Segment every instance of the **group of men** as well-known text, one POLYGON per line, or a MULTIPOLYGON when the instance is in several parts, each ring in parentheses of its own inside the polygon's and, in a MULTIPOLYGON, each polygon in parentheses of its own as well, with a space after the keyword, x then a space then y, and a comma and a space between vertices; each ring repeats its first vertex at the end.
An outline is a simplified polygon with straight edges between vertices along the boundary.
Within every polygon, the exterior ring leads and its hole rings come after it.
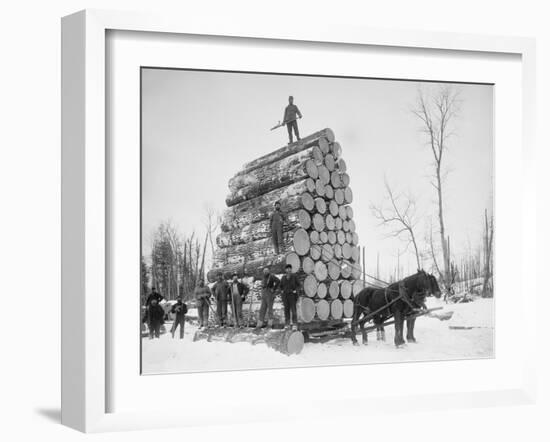
MULTIPOLYGON (((233 274, 230 282, 225 280, 223 275, 220 271, 216 282, 211 289, 201 281, 195 291, 195 296, 199 320, 199 328, 208 327, 209 312, 212 308, 211 297, 213 297, 216 305, 216 314, 218 325, 223 326, 228 325, 228 305, 231 305, 232 320, 235 327, 243 327, 242 307, 250 288, 240 281, 237 274, 233 274)), ((285 274, 280 279, 270 272, 269 268, 263 268, 261 303, 256 327, 261 328, 265 326, 269 327, 273 326, 273 305, 276 294, 280 290, 284 308, 285 324, 286 328, 292 326, 297 327, 297 311, 296 307, 299 289, 299 282, 296 276, 292 271, 292 265, 286 265, 285 274)))
MULTIPOLYGON (((201 279, 194 292, 198 314, 200 328, 207 327, 210 309, 212 309, 211 296, 215 300, 217 321, 220 326, 227 326, 228 308, 230 303, 234 327, 243 327, 242 312, 242 307, 250 288, 240 281, 237 274, 233 274, 230 282, 226 281, 221 271, 216 282, 211 289, 201 279)), ((263 268, 261 304, 256 328, 271 327, 273 323, 273 304, 277 291, 280 291, 284 308, 285 326, 297 326, 297 305, 299 286, 299 282, 290 265, 286 265, 285 273, 280 279, 270 272, 269 268, 263 268)), ((165 298, 152 287, 152 291, 145 303, 146 310, 142 323, 148 323, 150 339, 159 338, 166 313, 160 303, 165 298)), ((283 242, 283 228, 287 218, 281 208, 280 202, 276 202, 274 211, 270 219, 270 225, 274 252, 278 255, 281 250, 283 242)), ((289 138, 289 143, 293 143, 293 132, 300 141, 297 119, 303 118, 291 95, 288 100, 289 104, 284 110, 283 122, 287 127, 289 138)), ((179 325, 181 340, 184 336, 185 315, 188 309, 182 298, 178 297, 176 303, 171 307, 171 311, 175 316, 171 331, 173 338, 179 325)))
MULTIPOLYGON (((217 282, 210 289, 201 279, 194 292, 199 322, 199 328, 206 328, 209 324, 209 313, 212 308, 211 297, 215 300, 217 321, 219 326, 228 326, 228 304, 231 304, 233 327, 243 327, 242 308, 244 302, 249 291, 249 287, 240 281, 237 274, 233 274, 230 283, 224 279, 223 273, 219 273, 217 282)), ((298 320, 296 307, 300 285, 297 276, 292 271, 292 265, 286 265, 285 273, 280 279, 270 272, 269 268, 263 268, 261 303, 256 328, 271 327, 273 323, 273 305, 276 294, 280 291, 284 309, 285 327, 296 329, 298 320)), ((149 330, 149 339, 159 338, 164 321, 166 313, 161 304, 164 297, 153 288, 145 303, 145 312, 142 323, 147 323, 149 330)), ((175 315, 171 330, 171 334, 174 339, 178 326, 180 339, 184 339, 185 317, 189 308, 179 296, 169 311, 175 315)))

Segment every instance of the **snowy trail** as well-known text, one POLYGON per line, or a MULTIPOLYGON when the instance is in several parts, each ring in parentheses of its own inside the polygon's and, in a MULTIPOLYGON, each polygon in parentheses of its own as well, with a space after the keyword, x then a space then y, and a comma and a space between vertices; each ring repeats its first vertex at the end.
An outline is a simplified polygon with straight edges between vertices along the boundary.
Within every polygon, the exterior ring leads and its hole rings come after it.
POLYGON ((429 307, 442 306, 444 311, 454 311, 453 317, 446 322, 435 318, 421 317, 417 320, 415 334, 418 342, 396 350, 393 344, 393 325, 386 330, 386 342, 376 342, 374 333, 369 335, 369 345, 354 347, 348 339, 332 341, 324 344, 306 344, 301 354, 290 356, 283 355, 261 344, 254 346, 248 343, 203 342, 191 342, 197 327, 186 324, 185 340, 173 339, 168 333, 155 340, 143 339, 143 374, 179 372, 233 370, 355 364, 479 358, 494 357, 493 300, 480 299, 473 303, 446 305, 437 300, 430 299, 429 307))

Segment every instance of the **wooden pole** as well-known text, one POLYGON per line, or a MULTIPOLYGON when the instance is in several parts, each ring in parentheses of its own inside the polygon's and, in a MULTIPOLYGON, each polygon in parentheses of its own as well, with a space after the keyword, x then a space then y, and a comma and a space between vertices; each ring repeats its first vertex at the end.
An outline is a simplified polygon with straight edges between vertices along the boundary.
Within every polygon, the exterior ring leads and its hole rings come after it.
POLYGON ((361 260, 362 264, 363 282, 365 286, 366 284, 366 275, 365 256, 365 248, 363 245, 362 250, 362 258, 361 260))

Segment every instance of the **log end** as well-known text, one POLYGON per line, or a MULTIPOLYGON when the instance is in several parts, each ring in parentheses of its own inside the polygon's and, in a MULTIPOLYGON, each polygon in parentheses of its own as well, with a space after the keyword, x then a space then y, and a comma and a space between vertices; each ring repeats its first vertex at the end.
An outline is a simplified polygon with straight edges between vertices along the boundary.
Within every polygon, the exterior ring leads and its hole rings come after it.
POLYGON ((299 354, 303 350, 304 344, 304 336, 302 332, 298 331, 290 331, 287 340, 286 352, 288 355, 299 354))

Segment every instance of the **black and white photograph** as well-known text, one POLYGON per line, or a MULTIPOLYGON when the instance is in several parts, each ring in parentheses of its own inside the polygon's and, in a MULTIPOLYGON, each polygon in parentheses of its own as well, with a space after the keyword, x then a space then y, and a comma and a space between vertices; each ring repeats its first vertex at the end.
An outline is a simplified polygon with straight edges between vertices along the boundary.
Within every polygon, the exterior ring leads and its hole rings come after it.
POLYGON ((493 282, 493 252, 495 239, 494 196, 494 85, 411 80, 141 67, 141 275, 139 300, 142 374, 178 373, 430 361, 493 358, 495 337, 494 312, 497 295, 493 282))

